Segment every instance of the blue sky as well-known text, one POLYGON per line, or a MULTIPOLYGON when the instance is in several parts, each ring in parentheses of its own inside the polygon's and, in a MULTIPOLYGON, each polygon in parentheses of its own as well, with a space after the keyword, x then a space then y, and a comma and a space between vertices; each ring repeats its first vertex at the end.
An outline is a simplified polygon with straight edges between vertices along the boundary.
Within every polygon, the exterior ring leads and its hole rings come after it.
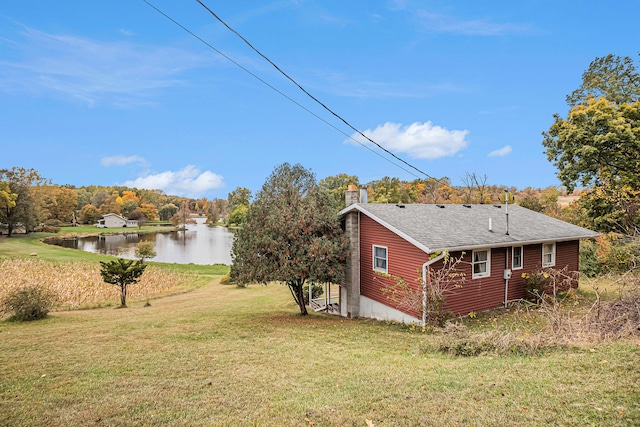
MULTIPOLYGON (((0 5, 0 169, 15 166, 34 168, 56 184, 89 185, 121 185, 161 189, 168 194, 192 197, 224 198, 237 186, 257 191, 276 165, 286 162, 303 164, 320 178, 341 173, 358 176, 362 183, 388 176, 411 180, 422 176, 372 146, 349 139, 355 132, 312 101, 194 1, 147 0, 236 63, 231 62, 157 12, 142 0, 80 1, 46 1, 24 0, 0 5)), ((566 114, 565 96, 579 86, 582 74, 595 57, 610 54, 635 57, 640 46, 637 30, 640 2, 564 1, 348 1, 290 0, 226 2, 207 0, 206 5, 329 108, 393 153, 433 177, 448 177, 457 185, 467 172, 488 176, 488 183, 518 187, 559 185, 555 170, 543 153, 541 133, 553 123, 553 113, 566 114)))

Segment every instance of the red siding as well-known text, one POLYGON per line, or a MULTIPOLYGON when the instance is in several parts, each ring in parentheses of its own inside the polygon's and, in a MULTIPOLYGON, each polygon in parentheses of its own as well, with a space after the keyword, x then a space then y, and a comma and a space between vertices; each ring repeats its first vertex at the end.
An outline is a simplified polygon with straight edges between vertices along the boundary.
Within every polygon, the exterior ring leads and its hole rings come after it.
MULTIPOLYGON (((395 305, 381 289, 394 284, 394 279, 383 277, 373 272, 373 245, 388 247, 388 271, 389 275, 402 277, 406 282, 415 286, 416 292, 420 291, 421 267, 429 258, 428 254, 364 215, 360 215, 360 228, 361 294, 376 301, 400 310, 414 317, 421 318, 421 313, 399 308, 395 305)), ((456 314, 465 315, 472 311, 482 311, 501 306, 504 302, 505 284, 503 273, 505 268, 511 268, 512 256, 510 248, 491 248, 491 276, 486 278, 472 279, 471 261, 472 251, 467 251, 459 267, 465 274, 465 280, 461 288, 453 290, 446 298, 446 308, 456 314), (505 255, 508 259, 508 267, 505 263, 505 255)), ((522 272, 530 272, 541 268, 542 260, 542 244, 523 246, 523 268, 512 272, 512 277, 509 281, 508 299, 513 300, 527 297, 522 276, 522 272)), ((579 263, 579 240, 556 243, 556 270, 568 266, 568 271, 577 271, 579 263)), ((442 267, 442 263, 438 262, 431 267, 436 269, 442 267)), ((451 254, 455 257, 460 257, 461 252, 451 254)))
MULTIPOLYGON (((418 292, 421 275, 421 265, 430 259, 428 254, 364 215, 360 215, 360 257, 361 269, 360 276, 361 284, 360 289, 361 295, 365 296, 383 304, 399 309, 381 289, 386 286, 391 286, 396 282, 391 278, 386 278, 373 272, 373 245, 387 247, 388 265, 388 275, 401 277, 408 283, 414 285, 418 292)), ((420 313, 402 310, 408 314, 421 319, 420 313)))

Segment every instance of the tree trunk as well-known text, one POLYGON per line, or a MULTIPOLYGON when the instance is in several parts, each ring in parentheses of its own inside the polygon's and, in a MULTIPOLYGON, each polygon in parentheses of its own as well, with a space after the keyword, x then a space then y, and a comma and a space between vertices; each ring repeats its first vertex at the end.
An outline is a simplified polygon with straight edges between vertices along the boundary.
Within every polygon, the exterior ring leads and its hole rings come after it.
POLYGON ((298 304, 300 311, 301 315, 308 315, 307 309, 305 303, 303 288, 304 280, 296 280, 287 283, 288 286, 296 303, 298 304))
POLYGON ((121 285, 121 307, 126 307, 126 283, 125 285, 121 285))

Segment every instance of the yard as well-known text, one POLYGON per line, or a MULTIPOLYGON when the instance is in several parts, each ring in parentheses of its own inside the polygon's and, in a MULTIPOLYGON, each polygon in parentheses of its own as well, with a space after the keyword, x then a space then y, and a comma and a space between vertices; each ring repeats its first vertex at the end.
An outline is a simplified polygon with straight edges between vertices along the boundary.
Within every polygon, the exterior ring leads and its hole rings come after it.
MULTIPOLYGON (((149 308, 140 301, 127 309, 104 308, 52 313, 46 320, 28 323, 0 322, 0 425, 14 426, 125 425, 254 426, 501 426, 592 425, 627 426, 640 424, 640 347, 634 342, 612 342, 555 349, 533 356, 487 354, 473 357, 453 357, 429 350, 437 336, 403 326, 372 321, 350 320, 315 313, 300 317, 286 287, 280 285, 240 287, 220 285, 217 279, 190 292, 154 300, 149 308)), ((478 331, 506 325, 516 334, 536 333, 539 319, 534 313, 506 314, 501 310, 464 321, 478 331)))

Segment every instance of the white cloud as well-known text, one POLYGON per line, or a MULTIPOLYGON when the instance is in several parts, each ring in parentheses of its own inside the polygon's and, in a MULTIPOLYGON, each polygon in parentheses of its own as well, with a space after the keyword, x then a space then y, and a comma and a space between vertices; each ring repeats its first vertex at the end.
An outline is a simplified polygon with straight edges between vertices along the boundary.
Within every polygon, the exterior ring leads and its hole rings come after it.
MULTIPOLYGON (((431 121, 423 123, 417 122, 404 126, 399 123, 388 122, 372 130, 368 129, 362 133, 388 150, 397 153, 405 153, 414 158, 433 159, 455 155, 468 145, 466 138, 469 132, 468 130, 449 130, 440 126, 434 126, 431 121)), ((363 144, 372 144, 358 134, 353 134, 352 138, 363 144)))
POLYGON ((101 159, 101 164, 106 167, 113 166, 125 166, 129 164, 135 163, 139 163, 145 166, 147 163, 145 159, 139 156, 135 155, 131 156, 126 156, 118 155, 116 156, 105 157, 101 159))
POLYGON ((186 71, 206 64, 211 61, 210 56, 198 55, 173 47, 136 44, 129 41, 105 41, 65 34, 52 34, 26 27, 20 34, 21 39, 7 41, 7 45, 12 47, 19 59, 0 61, 0 89, 9 92, 22 91, 40 94, 62 96, 92 105, 103 102, 119 106, 149 104, 151 96, 160 89, 185 84, 178 76, 186 71))
POLYGON ((209 190, 220 188, 224 186, 224 181, 222 176, 209 171, 202 172, 195 166, 190 165, 178 171, 167 171, 138 178, 134 180, 126 181, 123 185, 130 187, 149 189, 159 189, 170 195, 174 195, 193 198, 202 196, 209 190))
POLYGON ((508 155, 512 152, 512 148, 509 144, 499 149, 493 151, 488 154, 489 157, 503 157, 508 155))

